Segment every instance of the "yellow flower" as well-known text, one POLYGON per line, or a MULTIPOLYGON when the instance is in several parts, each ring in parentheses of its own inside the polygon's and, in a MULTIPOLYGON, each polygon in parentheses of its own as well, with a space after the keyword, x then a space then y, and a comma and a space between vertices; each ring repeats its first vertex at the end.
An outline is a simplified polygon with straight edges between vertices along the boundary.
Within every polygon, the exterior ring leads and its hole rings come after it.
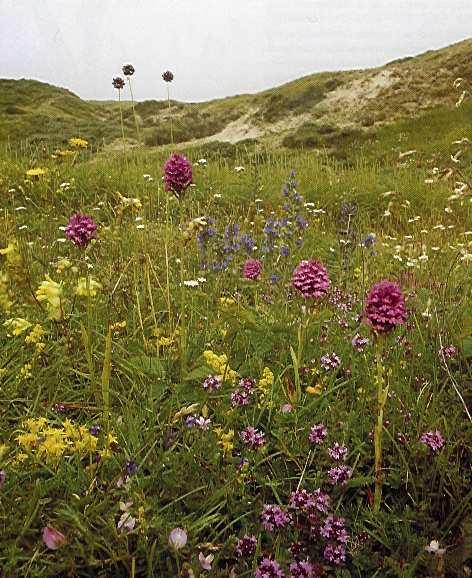
POLYGON ((43 430, 47 423, 47 420, 43 417, 35 419, 31 418, 25 420, 24 425, 30 432, 34 433, 38 433, 42 430, 43 430))
POLYGON ((236 301, 232 298, 226 297, 221 297, 220 300, 220 305, 222 309, 228 309, 235 305, 236 301))
POLYGON ((19 379, 24 380, 30 379, 32 376, 31 369, 32 371, 32 364, 30 363, 25 363, 23 367, 20 370, 20 372, 18 376, 19 379))
POLYGON ((66 258, 61 258, 56 264, 56 272, 60 274, 61 273, 62 273, 67 269, 71 267, 72 265, 71 261, 66 258))
POLYGON ((6 255, 7 264, 13 267, 18 267, 22 265, 22 259, 21 255, 19 251, 18 244, 16 240, 10 242, 6 248, 0 250, 0 255, 6 255))
POLYGON ((84 139, 76 137, 74 138, 70 138, 68 142, 69 146, 73 148, 84 149, 88 147, 88 141, 84 139))
POLYGON ((21 318, 12 318, 7 320, 2 324, 6 327, 8 332, 15 336, 19 335, 28 329, 32 324, 25 319, 21 318))
POLYGON ((26 172, 26 176, 28 177, 39 178, 39 177, 44 175, 47 173, 47 169, 39 168, 34 168, 27 171, 26 172))
POLYGON ((28 433, 19 434, 16 438, 17 441, 19 445, 24 447, 25 448, 30 448, 34 447, 40 438, 39 437, 37 433, 33 433, 27 432, 28 433))
POLYGON ((43 338, 46 333, 40 324, 36 324, 30 332, 25 338, 25 344, 32 344, 36 346, 43 345, 42 342, 43 338))
POLYGON ((322 389, 322 385, 323 384, 319 383, 315 385, 317 386, 309 386, 306 388, 306 392, 311 395, 316 395, 321 393, 322 389))
POLYGON ((204 359, 206 363, 215 373, 222 381, 227 381, 230 383, 235 383, 237 376, 237 372, 231 369, 228 363, 228 359, 226 354, 217 355, 212 350, 206 350, 203 354, 204 359))
POLYGON ((62 295, 62 289, 61 285, 53 281, 50 277, 46 275, 46 280, 42 282, 36 292, 37 299, 41 302, 45 302, 49 318, 57 321, 61 320, 63 315, 61 299, 62 295))
POLYGON ((77 286, 75 290, 75 295, 82 297, 95 297, 98 290, 102 289, 102 285, 91 277, 89 278, 87 287, 87 279, 88 278, 84 277, 79 278, 77 286))
POLYGON ((234 442, 233 444, 234 434, 234 429, 227 430, 229 431, 225 433, 223 429, 218 427, 219 428, 214 428, 214 432, 218 435, 218 443, 222 449, 224 455, 230 454, 234 448, 234 442))

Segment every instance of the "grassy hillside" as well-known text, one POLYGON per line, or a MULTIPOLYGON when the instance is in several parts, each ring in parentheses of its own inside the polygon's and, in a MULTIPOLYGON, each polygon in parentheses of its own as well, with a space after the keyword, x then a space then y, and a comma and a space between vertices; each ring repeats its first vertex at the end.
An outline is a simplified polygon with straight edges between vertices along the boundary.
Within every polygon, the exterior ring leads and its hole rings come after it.
MULTIPOLYGON (((467 85, 472 84, 472 40, 467 40, 446 48, 411 58, 405 58, 375 69, 341 72, 326 72, 310 75, 255 95, 242 95, 201 103, 185 103, 172 101, 170 111, 167 102, 155 100, 138 102, 135 109, 143 143, 149 146, 161 146, 170 142, 170 115, 173 119, 175 143, 194 142, 200 144, 213 141, 232 143, 255 140, 274 146, 336 149, 343 151, 346 143, 359 138, 370 139, 381 126, 416 117, 432 110, 448 111, 452 109, 458 97, 458 90, 453 88, 453 81, 460 76, 467 85)), ((93 143, 111 145, 121 137, 120 113, 117 104, 109 101, 85 101, 67 90, 32 80, 6 80, 0 80, 0 140, 42 142, 57 146, 72 136, 82 136, 93 143)), ((123 102, 124 135, 130 145, 137 142, 134 116, 129 102, 123 102)))

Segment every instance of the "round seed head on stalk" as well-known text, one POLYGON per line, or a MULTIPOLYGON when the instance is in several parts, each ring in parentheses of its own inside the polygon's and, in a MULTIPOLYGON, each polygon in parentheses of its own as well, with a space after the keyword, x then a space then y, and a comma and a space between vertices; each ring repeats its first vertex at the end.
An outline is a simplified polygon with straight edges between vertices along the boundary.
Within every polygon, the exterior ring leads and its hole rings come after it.
POLYGON ((120 77, 115 77, 112 82, 113 86, 118 90, 119 90, 123 89, 125 85, 125 81, 120 77))
POLYGON ((174 74, 169 70, 167 70, 163 72, 162 77, 163 80, 168 83, 172 82, 174 78, 174 74))
POLYGON ((134 66, 130 64, 126 64, 122 67, 122 71, 124 75, 128 77, 133 75, 135 71, 134 66))

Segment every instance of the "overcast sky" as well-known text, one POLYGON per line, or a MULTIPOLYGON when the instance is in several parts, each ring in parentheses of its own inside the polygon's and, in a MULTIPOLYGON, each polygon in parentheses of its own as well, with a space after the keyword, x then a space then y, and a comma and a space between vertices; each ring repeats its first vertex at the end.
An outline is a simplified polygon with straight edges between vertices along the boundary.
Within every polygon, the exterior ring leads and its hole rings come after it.
POLYGON ((181 100, 194 101, 265 89, 313 72, 376 66, 397 58, 442 47, 471 36, 472 0, 0 0, 0 78, 33 78, 69 88, 83 98, 110 99, 116 96, 110 80, 120 73, 122 64, 130 62, 135 66, 134 89, 137 100, 165 97, 165 86, 161 79, 161 72, 168 68, 176 74, 171 96, 181 100))

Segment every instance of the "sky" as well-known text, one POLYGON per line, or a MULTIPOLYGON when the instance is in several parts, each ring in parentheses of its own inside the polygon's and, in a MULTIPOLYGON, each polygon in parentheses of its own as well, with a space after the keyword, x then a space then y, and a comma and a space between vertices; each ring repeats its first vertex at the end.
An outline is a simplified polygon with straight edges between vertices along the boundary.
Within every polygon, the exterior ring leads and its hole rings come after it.
POLYGON ((198 101, 271 88, 304 75, 326 70, 343 70, 381 65, 394 59, 446 46, 471 36, 472 0, 0 0, 0 78, 32 78, 68 88, 85 99, 114 99, 117 94, 111 83, 113 77, 119 75, 123 64, 132 63, 136 70, 133 80, 133 91, 137 100, 166 98, 166 88, 161 78, 163 70, 171 69, 175 76, 171 89, 172 97, 183 101, 198 101))

